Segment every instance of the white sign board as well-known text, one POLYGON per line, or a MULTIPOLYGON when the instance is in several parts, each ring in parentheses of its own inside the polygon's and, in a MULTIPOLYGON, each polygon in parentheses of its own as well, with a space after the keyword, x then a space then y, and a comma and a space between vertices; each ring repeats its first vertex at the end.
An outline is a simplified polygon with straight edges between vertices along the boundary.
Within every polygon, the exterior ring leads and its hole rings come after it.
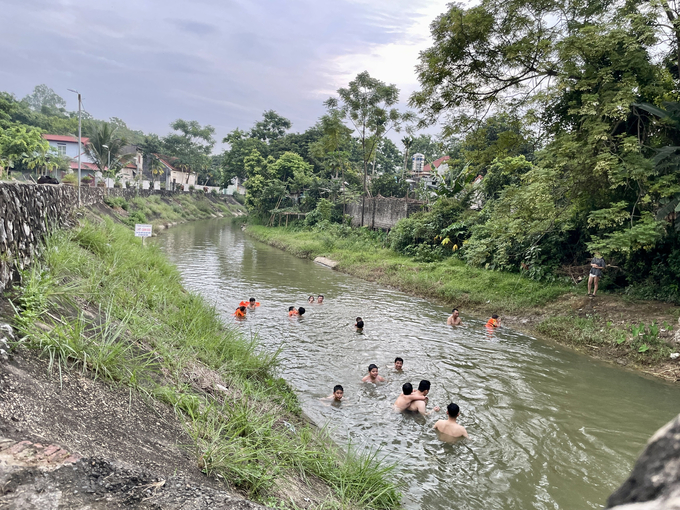
POLYGON ((135 224, 135 236, 140 237, 151 237, 152 235, 152 225, 150 224, 135 224))

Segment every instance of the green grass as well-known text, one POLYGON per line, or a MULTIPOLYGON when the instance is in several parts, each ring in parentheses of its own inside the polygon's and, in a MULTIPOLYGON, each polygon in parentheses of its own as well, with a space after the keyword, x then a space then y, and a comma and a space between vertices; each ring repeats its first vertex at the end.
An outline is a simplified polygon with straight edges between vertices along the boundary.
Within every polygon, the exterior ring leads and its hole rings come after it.
MULTIPOLYGON (((23 282, 12 302, 17 310, 15 324, 25 340, 16 347, 34 349, 50 359, 50 366, 57 371, 81 370, 115 384, 123 384, 172 406, 193 438, 197 465, 257 500, 270 502, 278 486, 293 477, 319 479, 326 483, 333 496, 328 508, 395 508, 400 497, 389 466, 381 465, 375 454, 344 453, 321 431, 315 430, 301 419, 298 400, 285 382, 274 374, 279 354, 261 350, 255 338, 248 338, 222 323, 214 309, 182 287, 179 273, 154 246, 143 247, 128 229, 109 220, 100 225, 86 224, 74 230, 55 232, 47 241, 41 262, 24 273, 23 282), (229 390, 217 397, 195 388, 188 374, 197 371, 204 372, 229 390)), ((146 205, 155 212, 168 205, 146 200, 146 205)))
POLYGON ((572 290, 568 284, 539 282, 520 275, 471 267, 460 260, 452 257, 438 262, 420 262, 386 248, 385 235, 363 229, 351 229, 344 227, 300 230, 293 227, 266 227, 258 225, 248 225, 247 232, 258 240, 283 249, 299 257, 312 259, 318 256, 324 256, 340 262, 337 268, 341 271, 397 288, 418 295, 437 298, 452 305, 473 307, 482 310, 503 313, 512 313, 542 305, 572 290))

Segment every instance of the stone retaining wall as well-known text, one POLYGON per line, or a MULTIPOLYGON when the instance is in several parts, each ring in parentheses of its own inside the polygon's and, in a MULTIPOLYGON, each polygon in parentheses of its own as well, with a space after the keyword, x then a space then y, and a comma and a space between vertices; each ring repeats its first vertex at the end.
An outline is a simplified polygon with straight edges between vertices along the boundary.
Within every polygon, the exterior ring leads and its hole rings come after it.
POLYGON ((352 218, 352 226, 367 226, 373 229, 391 229, 399 220, 407 217, 416 212, 421 210, 423 203, 419 201, 403 198, 367 197, 365 201, 361 201, 352 204, 348 204, 346 211, 352 218), (362 222, 362 204, 363 206, 363 225, 362 222))
MULTIPOLYGON (((41 242, 47 232, 53 229, 69 226, 73 220, 73 214, 78 205, 78 188, 66 185, 54 185, 20 184, 0 182, 0 293, 18 276, 18 271, 25 269, 41 248, 41 242)), ((102 203, 107 196, 131 199, 138 196, 147 197, 152 195, 165 196, 175 196, 184 192, 164 190, 140 190, 128 188, 111 188, 81 187, 81 204, 85 206, 102 203)))

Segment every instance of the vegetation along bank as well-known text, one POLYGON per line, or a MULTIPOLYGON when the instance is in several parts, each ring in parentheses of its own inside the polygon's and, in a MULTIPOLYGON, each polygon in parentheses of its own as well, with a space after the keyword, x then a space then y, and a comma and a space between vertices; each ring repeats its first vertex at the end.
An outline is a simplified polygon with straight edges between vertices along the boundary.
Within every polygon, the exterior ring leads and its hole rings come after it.
MULTIPOLYGON (((128 506, 165 495, 179 484, 165 482, 181 476, 181 486, 207 492, 229 489, 275 508, 394 508, 401 497, 390 477, 391 468, 380 464, 373 453, 344 452, 304 419, 294 393, 276 374, 277 353, 262 352, 255 338, 246 337, 223 324, 212 307, 182 287, 179 272, 153 244, 143 247, 126 224, 141 219, 163 223, 216 214, 214 209, 201 212, 202 197, 186 198, 178 210, 169 198, 134 199, 106 211, 103 205, 79 211, 85 216, 74 229, 56 231, 47 238, 40 259, 23 271, 21 284, 8 289, 0 307, 0 317, 13 323, 15 334, 10 361, 1 363, 0 392, 0 436, 15 441, 30 441, 29 449, 56 443, 68 451, 91 460, 79 461, 92 480, 103 480, 105 476, 124 476, 111 466, 119 460, 156 474, 143 476, 133 470, 126 482, 132 487, 144 481, 137 499, 128 493, 128 506)), ((108 498, 123 485, 94 483, 93 497, 108 491, 108 498)), ((11 498, 23 479, 14 480, 2 498, 11 498)))
MULTIPOLYGON (((301 258, 327 257, 338 262, 334 269, 461 309, 463 314, 472 314, 481 318, 497 312, 502 316, 504 324, 519 330, 572 347, 598 358, 636 369, 673 381, 680 380, 680 364, 670 356, 679 350, 677 330, 680 308, 673 304, 635 299, 629 296, 600 292, 594 299, 586 296, 585 279, 577 285, 565 278, 548 281, 535 280, 521 274, 489 270, 468 265, 457 257, 429 260, 404 254, 394 249, 399 237, 398 228, 389 233, 325 222, 313 226, 267 227, 250 223, 245 231, 258 240, 287 251, 301 258)), ((442 327, 446 327, 446 317, 442 317, 442 327)))

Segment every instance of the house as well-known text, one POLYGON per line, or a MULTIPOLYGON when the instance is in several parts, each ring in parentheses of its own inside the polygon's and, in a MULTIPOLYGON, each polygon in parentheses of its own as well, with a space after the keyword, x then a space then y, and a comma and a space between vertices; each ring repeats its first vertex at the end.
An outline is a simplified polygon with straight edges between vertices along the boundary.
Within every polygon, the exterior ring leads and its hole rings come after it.
POLYGON ((417 160, 415 154, 413 161, 413 168, 410 173, 414 181, 418 182, 423 181, 427 187, 435 187, 443 180, 444 176, 448 173, 449 167, 447 162, 451 159, 449 155, 443 156, 428 164, 423 165, 420 159, 417 160))
MULTIPOLYGON (((69 165, 72 170, 77 172, 78 166, 78 138, 73 136, 62 135, 42 134, 43 138, 49 142, 50 147, 54 148, 59 156, 69 158, 69 165)), ((81 161, 81 176, 90 175, 93 177, 98 168, 89 157, 85 154, 84 149, 85 145, 90 142, 88 137, 81 137, 82 144, 81 161)))
POLYGON ((191 186, 196 186, 197 174, 190 170, 184 171, 176 167, 176 158, 170 157, 160 154, 153 154, 160 161, 162 168, 161 173, 154 175, 151 169, 149 158, 145 158, 144 165, 144 174, 156 187, 156 182, 160 187, 160 181, 164 183, 165 188, 169 190, 176 189, 181 185, 185 185, 185 192, 191 186))

